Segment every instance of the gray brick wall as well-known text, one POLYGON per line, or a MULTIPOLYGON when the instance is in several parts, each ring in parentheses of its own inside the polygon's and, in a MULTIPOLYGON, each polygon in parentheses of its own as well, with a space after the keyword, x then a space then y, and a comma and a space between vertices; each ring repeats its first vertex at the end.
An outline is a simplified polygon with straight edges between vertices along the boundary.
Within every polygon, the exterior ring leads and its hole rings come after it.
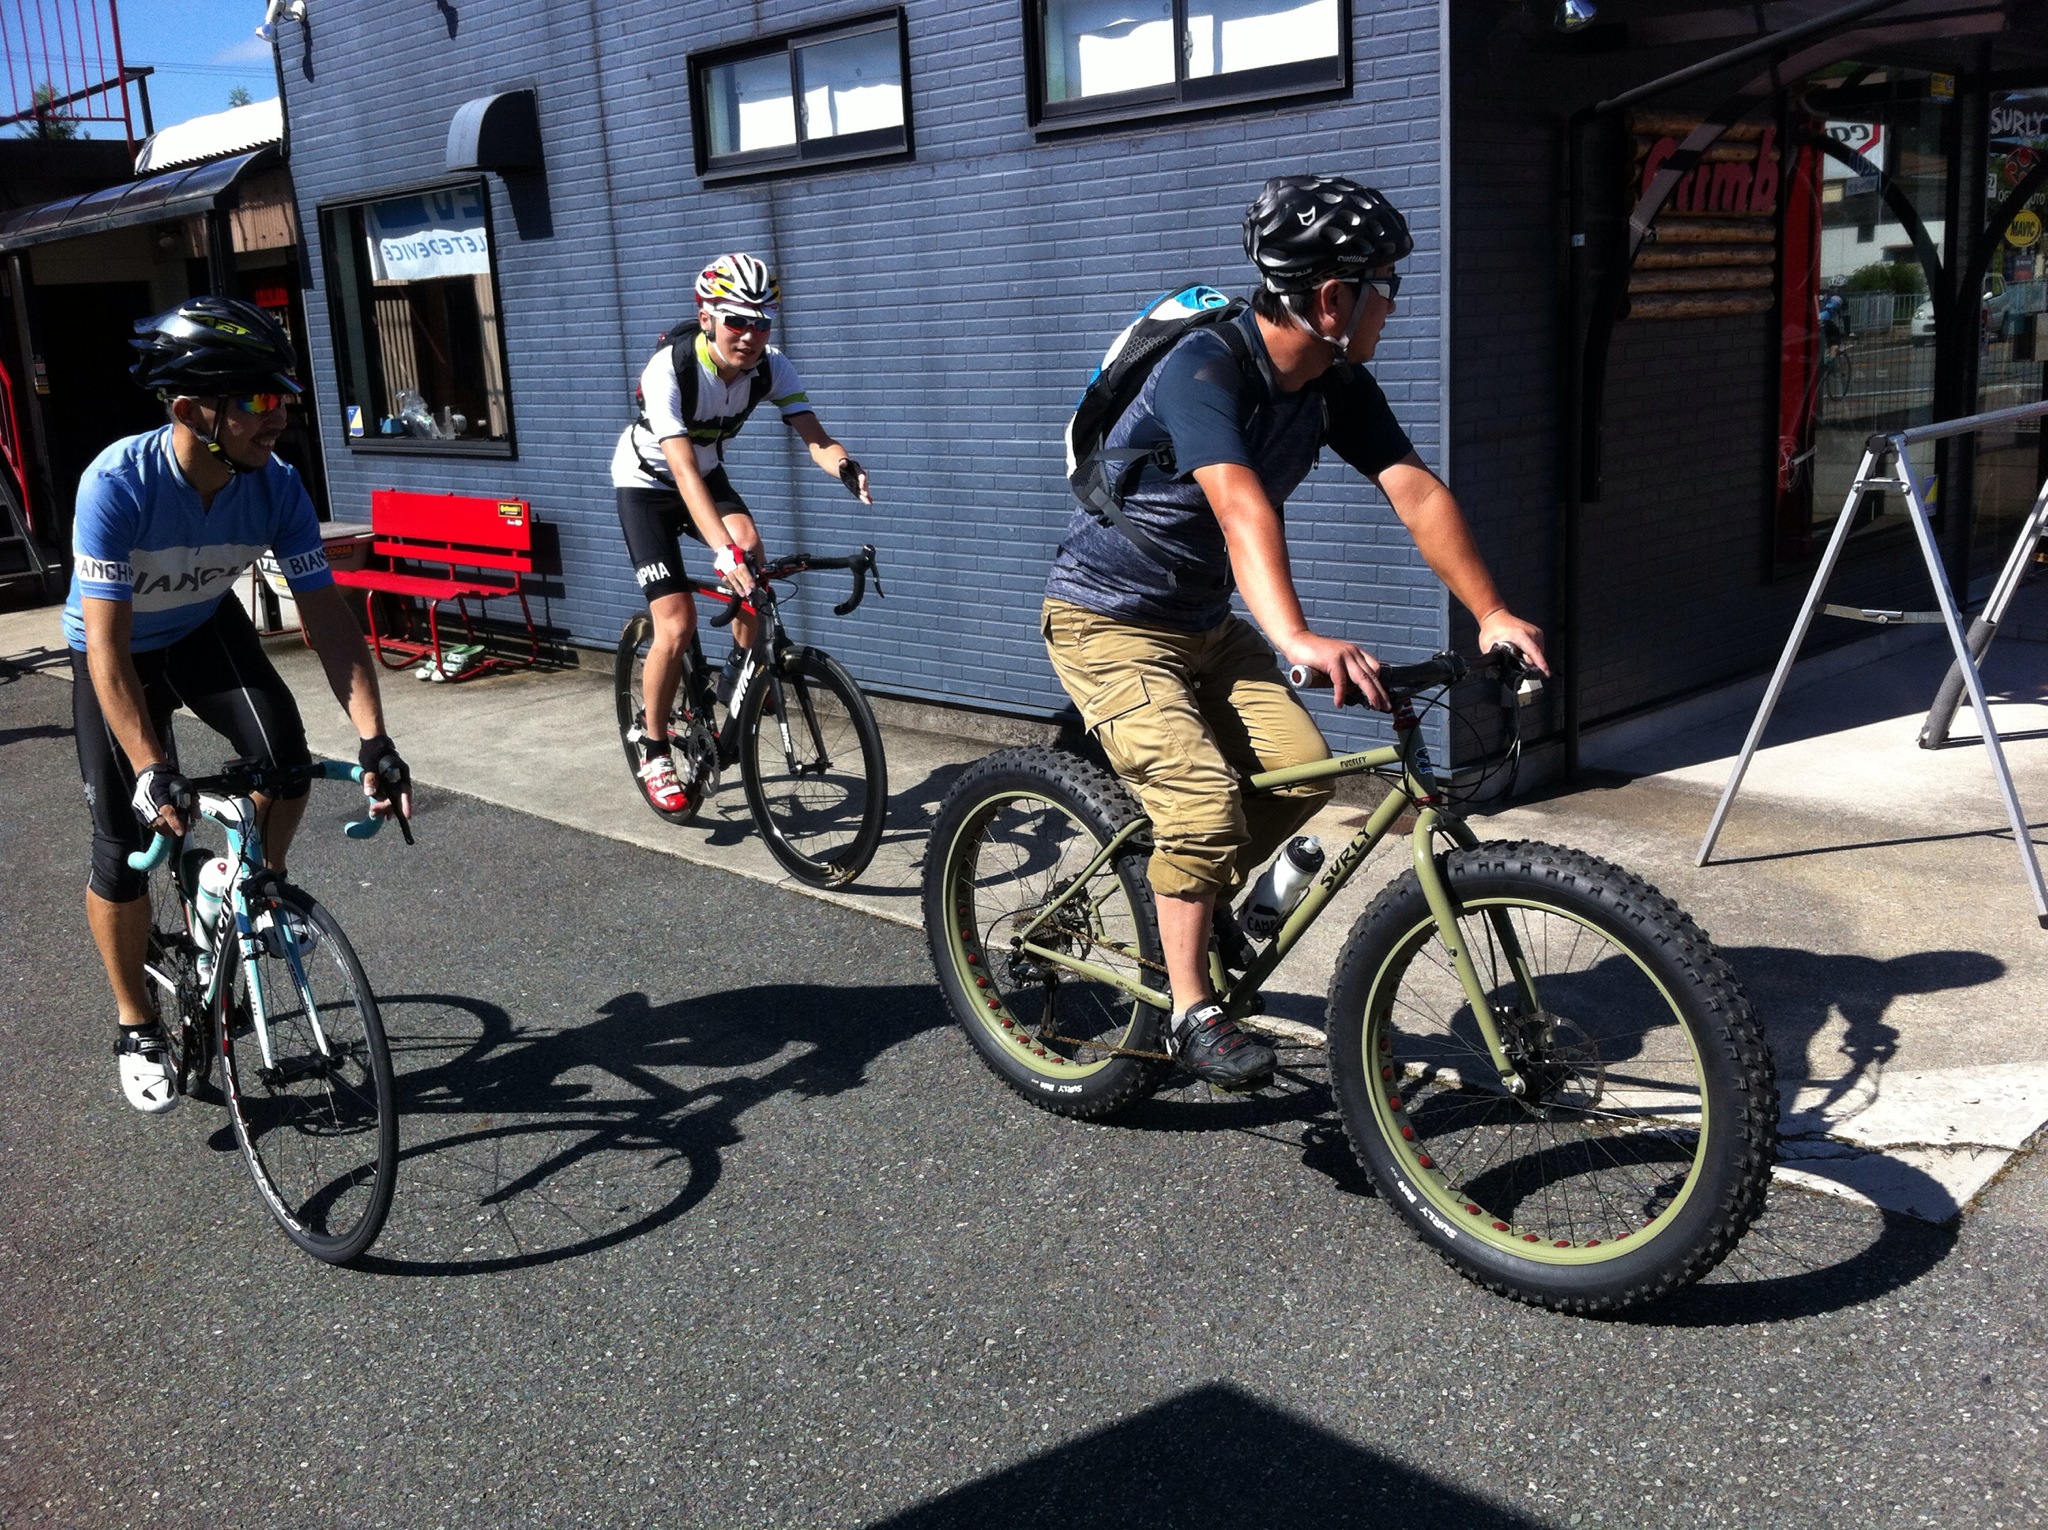
MULTIPOLYGON (((518 457, 515 462, 352 455, 339 440, 327 304, 311 303, 314 361, 337 516, 364 515, 373 486, 526 496, 560 535, 563 571, 548 616, 583 642, 608 644, 636 602, 605 471, 634 376, 661 328, 689 310, 688 285, 705 257, 729 247, 753 250, 778 266, 788 295, 778 338, 801 368, 825 424, 871 468, 879 504, 868 512, 814 470, 786 432, 757 420, 728 458, 773 548, 879 546, 890 596, 843 622, 829 616, 830 585, 801 602, 799 624, 879 691, 1036 713, 1064 705, 1037 641, 1036 616, 1046 564, 1067 516, 1059 440, 1066 413, 1107 340, 1144 299, 1184 276, 1244 287, 1237 219, 1262 179, 1277 172, 1340 167, 1392 194, 1416 226, 1418 251, 1376 370, 1411 434, 1432 461, 1443 457, 1443 139, 1438 6, 1355 0, 1353 90, 1348 98, 1038 141, 1027 125, 1021 12, 1014 0, 908 4, 915 160, 707 190, 694 175, 682 57, 689 51, 855 14, 859 6, 796 3, 767 8, 512 0, 445 11, 410 0, 364 0, 320 14, 307 78, 296 33, 285 44, 295 180, 310 233, 317 204, 440 176, 448 117, 465 98, 522 85, 539 92, 554 237, 522 241, 496 178, 491 190, 518 457)), ((1290 505, 1290 534, 1311 619, 1403 656, 1443 642, 1446 601, 1377 493, 1332 459, 1290 505)), ((1344 718, 1333 742, 1376 736, 1369 721, 1344 718)))

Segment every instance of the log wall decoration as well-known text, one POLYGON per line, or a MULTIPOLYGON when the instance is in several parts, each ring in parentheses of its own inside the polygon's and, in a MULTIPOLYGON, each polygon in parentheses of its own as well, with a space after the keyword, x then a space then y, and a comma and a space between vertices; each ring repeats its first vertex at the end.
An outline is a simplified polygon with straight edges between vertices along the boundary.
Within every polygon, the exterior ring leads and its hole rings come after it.
MULTIPOLYGON (((1707 150, 1696 169, 1679 181, 1652 224, 1630 275, 1628 317, 1644 319, 1681 319, 1769 313, 1774 304, 1776 281, 1777 216, 1780 170, 1776 125, 1738 122, 1707 150)), ((1654 110, 1630 115, 1634 149, 1630 202, 1640 197, 1659 170, 1701 119, 1654 110)))

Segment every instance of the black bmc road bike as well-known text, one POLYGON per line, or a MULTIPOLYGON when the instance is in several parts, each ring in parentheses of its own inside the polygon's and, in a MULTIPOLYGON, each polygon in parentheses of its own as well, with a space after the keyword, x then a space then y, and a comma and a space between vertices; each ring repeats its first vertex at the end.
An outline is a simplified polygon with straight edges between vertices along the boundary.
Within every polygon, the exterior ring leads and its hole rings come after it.
MULTIPOLYGON (((738 762, 750 812, 775 860, 799 880, 822 887, 851 882, 867 868, 882 838, 887 800, 886 762, 880 731, 870 705, 849 673, 824 651, 789 640, 774 585, 813 571, 850 570, 853 593, 832 610, 847 616, 863 602, 871 576, 878 596, 884 594, 872 545, 849 557, 786 556, 767 564, 744 601, 717 582, 690 580, 694 591, 725 603, 710 624, 725 627, 744 609, 757 617, 755 642, 746 653, 720 723, 712 669, 707 666, 698 634, 693 633, 669 723, 675 761, 687 798, 678 810, 651 809, 669 822, 689 823, 718 784, 720 772, 738 762)), ((628 619, 619 639, 614 668, 617 721, 629 768, 637 774, 641 757, 629 733, 643 708, 643 675, 653 627, 644 611, 628 619)))
MULTIPOLYGON (((144 971, 157 997, 177 1091, 195 1094, 218 1059, 220 1090, 245 1160, 265 1206, 293 1242, 318 1260, 343 1265, 364 1254, 383 1226, 393 1196, 398 1152, 397 1103, 392 1067, 375 995, 342 928, 324 905, 265 866, 255 794, 276 794, 305 779, 363 780, 361 767, 323 760, 295 769, 264 769, 252 760, 234 760, 217 775, 191 779, 198 796, 196 816, 217 825, 227 839, 217 878, 207 870, 212 852, 160 833, 128 863, 147 875, 151 916, 144 971)), ((345 825, 350 838, 374 836, 384 820, 371 816, 345 825)))
MULTIPOLYGON (((1351 1145, 1385 1201, 1456 1269, 1498 1293, 1560 1310, 1615 1313, 1658 1298, 1707 1273, 1730 1252, 1762 1209, 1775 1153, 1778 1098, 1765 1037, 1733 972, 1694 921, 1640 877, 1576 850, 1532 842, 1480 842, 1445 795, 1423 742, 1412 697, 1464 678, 1468 662, 1446 653, 1419 664, 1383 667, 1380 678, 1394 702, 1394 745, 1250 777, 1252 794, 1367 771, 1382 775, 1390 792, 1239 974, 1211 957, 1216 990, 1233 1018, 1257 1014, 1258 990, 1373 850, 1410 813, 1412 862, 1366 907, 1343 946, 1327 1001, 1326 1038, 1332 1090, 1351 1145)), ((962 776, 940 809, 926 863, 923 910, 936 971, 956 1017, 990 1070, 1036 1107, 1077 1119, 1102 1120, 1148 1096, 1174 1071, 1164 1033, 1170 999, 1147 863, 1152 841, 1144 812, 1112 775, 1071 754, 1041 747, 996 753, 962 776)), ((1522 680, 1518 659, 1499 653, 1476 664, 1512 688, 1522 680)))

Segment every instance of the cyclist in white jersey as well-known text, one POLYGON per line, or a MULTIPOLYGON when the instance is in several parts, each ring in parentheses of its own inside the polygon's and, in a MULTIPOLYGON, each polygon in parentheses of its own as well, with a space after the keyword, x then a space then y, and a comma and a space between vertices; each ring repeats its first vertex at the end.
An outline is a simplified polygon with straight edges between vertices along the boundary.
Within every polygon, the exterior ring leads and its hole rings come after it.
MULTIPOLYGON (((697 329, 673 331, 645 366, 639 385, 643 414, 619 436, 611 467, 618 513, 639 588, 648 602, 654 628, 643 677, 644 702, 657 718, 668 718, 698 614, 681 560, 681 537, 687 535, 717 550, 713 565, 720 578, 744 595, 764 557, 758 527, 723 469, 723 448, 759 404, 769 402, 808 449, 816 465, 871 505, 867 474, 823 428, 792 363, 767 341, 779 307, 780 285, 763 261, 736 252, 716 258, 696 280, 697 329)), ((657 808, 673 812, 682 807, 687 786, 679 779, 665 728, 650 735, 643 715, 633 725, 642 789, 657 808)), ((752 618, 742 613, 733 623, 734 650, 722 688, 728 690, 739 655, 754 639, 752 618)))

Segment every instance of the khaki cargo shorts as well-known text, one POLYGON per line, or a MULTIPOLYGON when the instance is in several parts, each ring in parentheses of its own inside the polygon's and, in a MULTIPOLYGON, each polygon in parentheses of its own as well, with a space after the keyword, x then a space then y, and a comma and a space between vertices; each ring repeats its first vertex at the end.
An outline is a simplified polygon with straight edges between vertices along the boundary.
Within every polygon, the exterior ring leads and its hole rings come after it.
POLYGON ((1147 878, 1160 896, 1196 897, 1229 894, 1329 799, 1334 783, 1318 782, 1245 798, 1240 780, 1251 774, 1325 759, 1331 750, 1281 674, 1272 651, 1254 627, 1234 616, 1208 632, 1190 633, 1108 617, 1064 601, 1048 598, 1042 609, 1042 633, 1058 677, 1121 778, 1135 792, 1152 822, 1154 847, 1147 878))

